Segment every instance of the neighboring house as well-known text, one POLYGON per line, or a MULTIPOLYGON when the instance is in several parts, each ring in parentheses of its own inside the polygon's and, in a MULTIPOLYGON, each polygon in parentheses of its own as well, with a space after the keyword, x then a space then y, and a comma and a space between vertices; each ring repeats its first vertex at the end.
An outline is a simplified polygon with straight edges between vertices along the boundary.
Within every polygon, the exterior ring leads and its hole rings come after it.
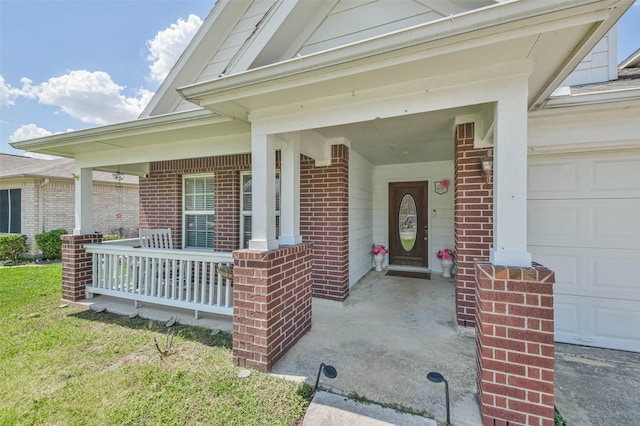
MULTIPOLYGON (((633 2, 629 0, 479 1, 219 1, 138 120, 12 144, 19 149, 76 158, 79 192, 87 194, 92 169, 117 170, 146 177, 140 181, 141 228, 171 228, 175 247, 190 249, 158 260, 155 252, 129 251, 134 279, 148 280, 140 265, 175 265, 162 278, 186 275, 177 265, 208 249, 210 258, 222 264, 233 256, 234 362, 266 370, 311 326, 311 296, 346 301, 350 287, 372 269, 371 243, 383 243, 389 248, 388 267, 442 272, 435 253, 446 247, 456 248, 456 311, 459 326, 475 326, 478 340, 478 385, 484 422, 547 423, 553 422, 553 291, 556 299, 556 340, 640 351, 639 321, 640 209, 640 128, 640 93, 632 60, 616 80, 614 24, 633 2), (603 93, 586 93, 591 82, 614 79, 602 87, 603 93)), ((204 288, 200 297, 184 297, 175 292, 122 294, 131 298, 229 312, 204 288)), ((91 243, 90 196, 86 204, 77 204, 76 235, 66 239, 67 248, 80 259, 91 243)), ((110 294, 118 291, 109 283, 70 278, 63 283, 64 297, 82 297, 85 292, 110 294)), ((186 272, 187 279, 212 279, 204 265, 186 272)), ((86 251, 107 256, 116 249, 91 244, 86 251)), ((69 268, 83 261, 68 259, 69 268)))
MULTIPOLYGON (((40 254, 35 241, 35 234, 56 229, 64 229, 71 233, 75 225, 75 183, 73 175, 75 171, 73 159, 46 160, 7 154, 0 154, 0 233, 17 233, 28 235, 29 255, 34 256, 40 254)), ((93 229, 104 234, 122 234, 127 238, 137 233, 139 218, 138 178, 134 176, 123 176, 123 180, 116 180, 112 173, 94 172, 94 182, 93 229)))

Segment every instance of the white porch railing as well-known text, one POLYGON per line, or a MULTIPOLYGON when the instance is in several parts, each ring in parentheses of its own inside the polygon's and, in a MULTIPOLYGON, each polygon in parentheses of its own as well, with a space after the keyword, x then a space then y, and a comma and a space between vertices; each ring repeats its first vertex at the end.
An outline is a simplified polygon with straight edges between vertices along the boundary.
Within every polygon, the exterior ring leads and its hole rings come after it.
POLYGON ((232 282, 218 273, 218 268, 223 265, 233 265, 232 253, 142 248, 136 248, 126 244, 120 245, 112 244, 87 244, 84 249, 93 256, 93 276, 92 285, 86 287, 87 298, 91 298, 94 293, 132 300, 136 302, 144 302, 194 310, 197 319, 200 311, 233 316, 233 305, 232 282))

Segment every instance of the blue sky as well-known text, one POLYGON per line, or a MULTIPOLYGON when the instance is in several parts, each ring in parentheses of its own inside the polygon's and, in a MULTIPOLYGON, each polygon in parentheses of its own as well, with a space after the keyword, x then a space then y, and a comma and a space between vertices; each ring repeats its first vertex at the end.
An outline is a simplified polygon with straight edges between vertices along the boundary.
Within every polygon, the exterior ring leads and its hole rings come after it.
MULTIPOLYGON (((8 145, 11 141, 135 119, 181 52, 214 5, 215 0, 81 0, 69 1, 47 0, 0 0, 0 152, 22 154, 8 145)), ((618 54, 620 61, 640 47, 640 1, 637 1, 620 21, 618 31, 619 49, 618 54)))

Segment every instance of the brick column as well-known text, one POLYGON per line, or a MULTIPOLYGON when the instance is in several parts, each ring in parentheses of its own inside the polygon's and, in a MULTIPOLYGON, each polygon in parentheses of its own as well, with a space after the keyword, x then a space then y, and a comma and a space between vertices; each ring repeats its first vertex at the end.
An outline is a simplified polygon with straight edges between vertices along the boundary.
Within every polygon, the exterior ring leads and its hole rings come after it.
POLYGON ((332 165, 317 168, 313 159, 302 155, 300 175, 300 230, 303 241, 313 242, 313 297, 342 301, 346 300, 349 294, 349 259, 348 182, 349 148, 344 145, 332 145, 332 165))
POLYGON ((62 300, 76 301, 85 298, 85 291, 86 285, 91 283, 92 277, 92 255, 85 252, 84 244, 102 243, 102 234, 75 235, 71 234, 62 235, 62 300))
POLYGON ((493 184, 491 180, 487 182, 485 177, 481 173, 480 161, 482 157, 492 154, 492 149, 482 149, 474 148, 474 123, 460 124, 456 130, 455 175, 455 223, 456 279, 456 298, 457 324, 463 326, 475 326, 475 282, 474 259, 479 258, 488 258, 493 242, 493 184))
POLYGON ((489 261, 477 261, 475 267, 477 279, 476 302, 477 318, 476 331, 478 375, 478 391, 484 425, 554 425, 554 407, 554 333, 553 288, 555 277, 552 271, 538 264, 530 268, 494 266, 489 261))
POLYGON ((265 372, 270 370, 275 362, 311 328, 312 266, 312 246, 308 242, 271 251, 239 250, 234 252, 234 286, 233 295, 234 305, 233 328, 233 361, 236 365, 252 367, 265 372))

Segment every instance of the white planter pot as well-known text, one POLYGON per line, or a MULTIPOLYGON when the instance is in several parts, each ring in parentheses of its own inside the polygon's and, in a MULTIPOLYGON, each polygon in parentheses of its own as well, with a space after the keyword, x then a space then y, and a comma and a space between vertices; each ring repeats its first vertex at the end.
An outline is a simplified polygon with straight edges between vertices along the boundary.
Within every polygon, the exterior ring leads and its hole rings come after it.
POLYGON ((384 259, 384 254, 377 254, 379 255, 374 255, 375 269, 377 271, 382 271, 382 266, 384 259))
POLYGON ((453 259, 441 259, 441 264, 443 269, 443 273, 442 276, 445 277, 451 277, 451 270, 453 266, 453 259))

